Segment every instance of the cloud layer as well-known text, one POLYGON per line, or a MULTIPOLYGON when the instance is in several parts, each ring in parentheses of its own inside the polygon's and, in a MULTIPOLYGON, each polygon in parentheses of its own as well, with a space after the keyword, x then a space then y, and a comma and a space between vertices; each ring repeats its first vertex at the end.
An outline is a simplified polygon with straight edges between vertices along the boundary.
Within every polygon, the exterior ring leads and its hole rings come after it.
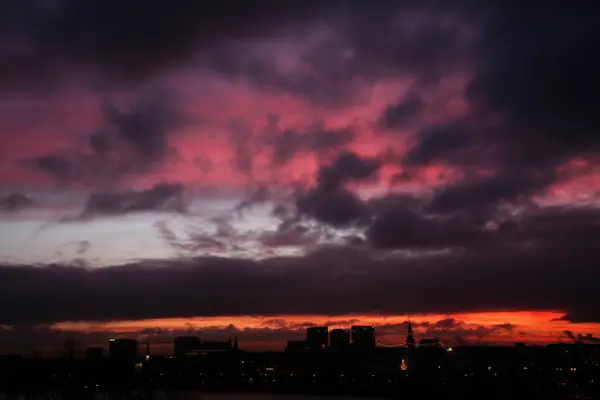
POLYGON ((333 315, 455 313, 476 311, 531 310, 564 311, 566 319, 581 322, 597 321, 600 314, 594 299, 598 289, 594 261, 588 258, 589 254, 577 255, 577 247, 557 247, 553 249, 512 249, 511 253, 450 254, 382 257, 359 248, 345 247, 320 250, 305 257, 272 258, 264 261, 212 258, 150 262, 96 269, 54 266, 40 267, 14 266, 1 268, 2 299, 13 306, 0 312, 0 324, 31 324, 86 320, 128 320, 169 317, 312 314, 333 315))
POLYGON ((551 310, 563 313, 565 322, 600 322, 600 312, 593 297, 598 288, 599 186, 598 58, 593 56, 598 44, 600 22, 591 1, 571 5, 558 0, 518 11, 508 4, 470 1, 380 1, 375 8, 360 1, 271 1, 168 4, 140 2, 58 0, 53 2, 15 1, 0 18, 0 218, 12 224, 1 248, 0 301, 13 306, 0 310, 0 324, 32 324, 79 320, 114 320, 227 315, 360 314, 447 313, 502 310, 551 310), (88 243, 71 267, 55 256, 65 242, 88 243))

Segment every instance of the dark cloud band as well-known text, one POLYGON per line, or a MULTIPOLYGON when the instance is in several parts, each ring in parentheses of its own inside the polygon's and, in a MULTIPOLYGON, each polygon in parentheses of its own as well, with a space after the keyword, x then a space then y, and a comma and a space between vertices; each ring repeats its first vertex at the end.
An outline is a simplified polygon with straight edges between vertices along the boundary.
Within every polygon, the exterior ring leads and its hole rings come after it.
POLYGON ((600 313, 595 299, 599 289, 595 261, 598 251, 588 250, 584 254, 578 246, 513 250, 510 254, 499 252, 448 253, 440 256, 402 257, 372 253, 358 247, 347 246, 321 250, 304 257, 274 258, 262 261, 210 258, 146 262, 95 269, 60 266, 5 266, 0 269, 0 301, 11 306, 0 311, 0 324, 27 324, 85 320, 114 320, 203 316, 319 314, 323 315, 364 314, 446 313, 500 310, 552 310, 578 316, 578 320, 599 321, 600 313))

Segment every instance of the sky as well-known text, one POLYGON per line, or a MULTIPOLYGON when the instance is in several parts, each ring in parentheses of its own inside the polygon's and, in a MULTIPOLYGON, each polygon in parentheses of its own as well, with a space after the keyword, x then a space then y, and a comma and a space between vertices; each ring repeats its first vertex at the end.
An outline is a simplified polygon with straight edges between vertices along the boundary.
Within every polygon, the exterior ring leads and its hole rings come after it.
POLYGON ((409 315, 419 337, 437 336, 451 345, 599 341, 600 172, 599 63, 600 19, 593 2, 552 1, 525 9, 490 1, 287 0, 222 1, 10 0, 0 15, 0 305, 0 352, 48 352, 60 349, 66 336, 74 337, 79 346, 105 345, 109 337, 135 337, 166 352, 174 336, 188 334, 216 340, 238 337, 242 349, 283 349, 286 340, 302 338, 307 326, 347 327, 353 324, 374 324, 381 343, 402 343, 409 315))

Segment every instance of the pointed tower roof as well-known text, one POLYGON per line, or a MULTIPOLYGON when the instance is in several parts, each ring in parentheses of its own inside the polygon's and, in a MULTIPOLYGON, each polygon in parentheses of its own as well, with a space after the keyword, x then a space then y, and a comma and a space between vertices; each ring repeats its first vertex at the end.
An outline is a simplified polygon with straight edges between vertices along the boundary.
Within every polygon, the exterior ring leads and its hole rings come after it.
POLYGON ((413 331, 412 324, 409 316, 408 323, 407 332, 406 345, 409 346, 414 346, 415 342, 414 336, 413 335, 413 331))

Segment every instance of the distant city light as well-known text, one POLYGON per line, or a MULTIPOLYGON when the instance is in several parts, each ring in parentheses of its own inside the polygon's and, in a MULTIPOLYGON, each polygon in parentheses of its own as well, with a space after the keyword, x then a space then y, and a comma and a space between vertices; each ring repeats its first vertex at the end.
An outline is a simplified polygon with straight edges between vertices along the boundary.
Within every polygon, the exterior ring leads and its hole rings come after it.
POLYGON ((406 371, 408 370, 408 366, 406 361, 407 360, 403 359, 402 358, 400 367, 402 371, 406 371))

